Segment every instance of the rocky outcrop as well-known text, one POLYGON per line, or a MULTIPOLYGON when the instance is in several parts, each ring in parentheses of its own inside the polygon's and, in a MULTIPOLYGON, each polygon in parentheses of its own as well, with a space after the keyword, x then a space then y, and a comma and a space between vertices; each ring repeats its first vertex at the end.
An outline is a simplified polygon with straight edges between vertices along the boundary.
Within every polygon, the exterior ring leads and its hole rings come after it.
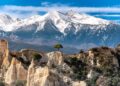
POLYGON ((49 67, 53 66, 57 66, 62 64, 63 62, 63 56, 61 52, 55 51, 57 52, 53 52, 47 53, 48 59, 48 66, 51 66, 49 67))
POLYGON ((28 86, 67 86, 65 84, 59 76, 59 75, 49 72, 51 71, 47 68, 49 67, 42 67, 44 68, 40 67, 36 69, 32 68, 29 68, 28 72, 27 85, 28 86))
POLYGON ((73 71, 66 63, 63 62, 64 58, 62 53, 57 51, 58 52, 53 52, 47 53, 48 59, 46 66, 36 66, 33 60, 30 66, 29 65, 28 73, 27 82, 27 86, 86 86, 87 84, 83 81, 77 81, 75 80, 71 77, 69 76, 74 76, 73 71))
POLYGON ((14 57, 21 62, 23 66, 27 69, 28 69, 29 65, 30 65, 32 60, 35 56, 37 54, 41 57, 45 57, 41 59, 41 61, 45 60, 46 61, 47 60, 46 56, 43 52, 39 52, 31 49, 23 49, 17 52, 10 52, 10 54, 13 58, 14 57))
POLYGON ((22 62, 20 62, 14 58, 13 58, 11 62, 11 64, 7 71, 5 75, 5 82, 10 85, 14 83, 15 81, 20 80, 26 80, 27 78, 27 70, 25 69, 24 68, 21 63, 22 62))
POLYGON ((89 52, 80 52, 79 54, 69 55, 65 55, 62 53, 58 51, 46 53, 44 53, 32 50, 33 49, 23 49, 20 51, 15 52, 11 52, 9 53, 7 41, 3 40, 4 41, 0 42, 4 46, 0 50, 1 55, 0 60, 2 64, 0 72, 5 69, 3 76, 1 76, 2 74, 1 72, 0 78, 3 77, 4 77, 5 81, 8 85, 10 85, 14 86, 17 80, 26 81, 27 81, 26 86, 88 86, 90 85, 91 86, 91 84, 95 86, 110 86, 111 82, 116 86, 119 84, 120 80, 119 78, 120 76, 119 71, 120 73, 119 66, 119 50, 118 48, 114 49, 106 47, 103 47, 93 48, 89 50, 87 51, 89 52), (115 82, 114 84, 114 80, 117 80, 116 84, 115 82))
POLYGON ((93 48, 89 50, 88 57, 89 62, 91 66, 94 66, 99 67, 104 66, 108 64, 109 65, 113 65, 117 67, 119 67, 119 63, 117 57, 116 58, 116 53, 113 49, 106 47, 102 47, 98 48, 93 48))
POLYGON ((16 64, 17 72, 17 80, 23 80, 21 81, 27 80, 27 71, 23 66, 21 62, 17 65, 16 64))
POLYGON ((48 61, 46 65, 47 66, 42 67, 42 66, 37 67, 37 65, 36 67, 34 61, 32 61, 30 67, 29 65, 28 73, 27 82, 27 86, 67 86, 63 80, 59 75, 57 72, 56 70, 56 72, 49 68, 52 68, 54 64, 56 66, 61 65, 63 57, 62 58, 62 53, 60 52, 52 52, 47 54, 48 56, 48 61))
POLYGON ((15 59, 12 59, 12 60, 11 64, 6 73, 5 77, 5 81, 7 84, 11 84, 15 82, 17 79, 17 70, 16 65, 17 63, 15 59))
POLYGON ((6 68, 10 65, 10 60, 9 62, 10 58, 9 60, 9 55, 8 42, 8 41, 3 39, 1 40, 0 41, 0 67, 3 66, 6 68))
POLYGON ((27 86, 34 86, 34 81, 33 83, 35 71, 34 65, 35 65, 33 61, 33 59, 31 63, 31 64, 28 69, 27 82, 27 86))
MULTIPOLYGON (((112 65, 116 66, 114 67, 119 67, 117 61, 118 61, 116 57, 116 52, 111 49, 112 48, 101 47, 99 48, 95 48, 91 49, 87 52, 83 52, 78 54, 72 55, 67 56, 67 58, 60 52, 58 51, 46 53, 40 53, 33 50, 29 50, 25 49, 19 52, 10 54, 14 57, 12 60, 11 64, 6 73, 5 80, 5 81, 7 84, 11 84, 15 82, 17 80, 27 80, 27 82, 26 86, 86 86, 89 84, 83 80, 90 80, 90 84, 91 82, 91 80, 95 78, 96 82, 94 84, 103 84, 101 83, 100 83, 102 79, 98 76, 105 72, 107 68, 110 69, 113 67, 112 65), (28 61, 29 63, 31 65, 28 65, 28 61), (103 67, 104 69, 101 68, 103 67), (96 78, 99 77, 98 79, 96 78)), ((106 82, 102 83, 105 84, 106 84, 106 82)), ((112 73, 111 71, 110 75, 112 73)), ((106 77, 106 78, 110 79, 107 77, 106 77)), ((101 85, 97 85, 99 86, 101 85)))

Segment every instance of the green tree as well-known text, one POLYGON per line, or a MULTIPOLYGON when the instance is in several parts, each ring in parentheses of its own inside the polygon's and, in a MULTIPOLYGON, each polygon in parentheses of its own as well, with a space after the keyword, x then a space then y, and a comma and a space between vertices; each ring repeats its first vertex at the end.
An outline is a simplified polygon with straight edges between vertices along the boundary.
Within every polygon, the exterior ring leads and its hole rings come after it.
POLYGON ((58 49, 58 51, 62 48, 63 48, 62 44, 56 44, 55 43, 54 48, 58 49))

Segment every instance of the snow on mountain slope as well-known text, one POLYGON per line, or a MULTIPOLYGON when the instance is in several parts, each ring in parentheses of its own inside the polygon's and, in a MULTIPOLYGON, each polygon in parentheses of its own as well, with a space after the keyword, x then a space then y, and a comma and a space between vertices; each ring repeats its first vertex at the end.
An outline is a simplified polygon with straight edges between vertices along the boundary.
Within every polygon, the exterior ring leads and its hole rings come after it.
POLYGON ((18 19, 14 18, 13 18, 8 15, 4 14, 0 14, 0 29, 4 31, 12 31, 13 29, 12 24, 19 21, 21 20, 17 18, 18 19))
POLYGON ((4 25, 11 24, 14 20, 9 16, 8 15, 0 14, 0 25, 4 25))
POLYGON ((111 22, 103 19, 102 19, 91 16, 86 14, 82 14, 81 12, 81 14, 70 11, 70 12, 67 13, 67 15, 71 18, 71 22, 72 21, 75 23, 87 24, 94 25, 99 25, 103 24, 107 25, 111 22))
POLYGON ((43 17, 46 17, 47 19, 51 19, 56 27, 58 28, 60 32, 64 33, 66 32, 64 32, 66 28, 69 28, 72 23, 76 29, 76 33, 77 32, 79 28, 76 27, 78 27, 80 27, 80 25, 85 25, 83 24, 87 25, 85 24, 94 25, 106 25, 110 24, 110 21, 104 20, 105 19, 96 18, 92 16, 90 16, 86 14, 82 14, 76 13, 71 11, 67 13, 63 13, 55 11, 52 11, 50 12, 43 17))
POLYGON ((18 21, 12 20, 14 19, 7 15, 0 15, 0 24, 1 28, 0 29, 4 30, 5 31, 12 31, 16 30, 20 28, 23 28, 23 30, 32 30, 29 28, 27 29, 23 27, 26 27, 30 25, 37 25, 36 31, 38 31, 44 29, 44 26, 47 20, 51 20, 54 25, 55 26, 56 26, 61 33, 66 33, 64 32, 66 28, 69 28, 71 24, 74 24, 74 27, 76 27, 76 31, 78 31, 77 27, 80 27, 80 25, 88 24, 91 25, 106 25, 110 24, 110 21, 104 20, 99 18, 95 18, 95 17, 84 14, 81 14, 73 12, 72 11, 67 13, 63 13, 55 11, 52 11, 42 16, 38 15, 33 16, 29 18, 18 21))

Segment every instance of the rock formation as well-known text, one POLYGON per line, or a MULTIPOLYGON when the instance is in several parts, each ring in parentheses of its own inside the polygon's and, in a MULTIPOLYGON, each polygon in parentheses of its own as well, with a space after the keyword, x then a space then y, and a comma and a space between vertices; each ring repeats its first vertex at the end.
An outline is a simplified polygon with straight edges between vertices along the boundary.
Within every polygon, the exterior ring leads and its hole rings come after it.
POLYGON ((8 56, 9 58, 9 52, 8 45, 8 41, 3 39, 1 40, 0 41, 0 67, 3 66, 7 68, 10 64, 9 60, 8 56))
POLYGON ((24 80, 22 81, 27 80, 27 71, 23 66, 21 62, 17 65, 16 64, 17 72, 17 80, 24 80))
POLYGON ((52 52, 47 54, 48 56, 48 61, 46 65, 47 66, 41 67, 43 66, 35 67, 35 65, 34 61, 32 61, 30 67, 29 65, 28 73, 27 82, 27 86, 67 86, 60 76, 56 73, 58 72, 53 72, 52 69, 49 69, 53 67, 54 64, 54 66, 61 65, 62 59, 63 59, 62 54, 61 52, 52 52), (54 59, 55 58, 57 59, 54 59))
MULTIPOLYGON (((11 86, 22 83, 23 81, 27 81, 24 84, 24 86, 92 86, 90 85, 97 86, 118 86, 120 85, 119 81, 120 83, 120 65, 120 50, 119 46, 116 48, 115 49, 106 47, 99 47, 90 49, 87 51, 81 52, 77 54, 70 55, 66 55, 58 51, 51 52, 45 53, 37 51, 30 49, 23 49, 20 51, 12 52, 14 51, 9 51, 8 46, 8 42, 5 40, 0 40, 0 80, 11 86), (16 81, 20 81, 19 83, 16 81)), ((21 85, 22 86, 23 86, 23 84, 21 85)))
POLYGON ((112 64, 118 67, 119 67, 119 63, 117 57, 116 58, 116 53, 113 49, 106 47, 102 47, 98 48, 94 48, 90 49, 88 55, 89 61, 92 67, 93 66, 99 67, 106 63, 106 64, 109 63, 107 64, 112 64))
POLYGON ((17 79, 17 70, 16 65, 17 63, 15 59, 13 57, 11 64, 6 73, 5 77, 5 81, 7 84, 11 84, 15 82, 17 79))
POLYGON ((61 52, 55 51, 57 52, 51 52, 47 54, 48 58, 48 65, 50 66, 55 65, 58 66, 56 65, 61 65, 63 61, 63 56, 61 52))
POLYGON ((5 75, 5 82, 10 85, 16 82, 16 80, 26 80, 27 78, 27 70, 25 69, 24 68, 21 63, 21 61, 20 63, 17 59, 13 58, 11 62, 11 64, 7 71, 5 75))

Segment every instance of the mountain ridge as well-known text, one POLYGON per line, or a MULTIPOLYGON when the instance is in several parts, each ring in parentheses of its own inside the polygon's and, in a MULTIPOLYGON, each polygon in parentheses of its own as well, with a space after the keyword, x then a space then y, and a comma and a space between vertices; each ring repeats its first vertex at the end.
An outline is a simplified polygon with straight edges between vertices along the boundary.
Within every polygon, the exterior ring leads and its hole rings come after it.
MULTIPOLYGON (((10 27, 14 28, 18 28, 15 26, 19 26, 17 27, 27 25, 38 22, 38 23, 42 23, 43 21, 43 23, 48 20, 52 20, 54 23, 55 24, 59 23, 60 21, 63 22, 67 23, 68 22, 75 24, 81 24, 96 25, 104 25, 104 24, 106 25, 110 23, 111 22, 103 19, 102 19, 91 16, 86 14, 82 14, 70 12, 64 13, 56 11, 53 11, 49 12, 42 16, 38 15, 33 16, 29 18, 19 20, 18 18, 19 21, 17 21, 11 17, 7 15, 2 15, 4 14, 0 15, 4 17, 3 18, 1 21, 5 21, 3 20, 6 19, 12 21, 10 24, 8 24, 9 27, 7 29, 10 27), (89 21, 87 20, 92 19, 89 21)), ((64 29, 67 27, 63 26, 64 29)), ((8 31, 4 29, 2 29, 5 31, 8 31)), ((64 25, 64 23, 60 24, 63 25, 64 25)), ((60 27, 61 30, 63 28, 61 27, 60 27)), ((59 26, 57 27, 59 28, 59 26)), ((11 29, 10 31, 12 31, 11 29)))
POLYGON ((86 46, 86 48, 90 48, 96 46, 101 46, 101 45, 113 47, 114 46, 120 42, 120 34, 119 36, 120 29, 120 25, 116 23, 106 20, 98 18, 85 14, 81 14, 73 12, 61 13, 62 12, 52 11, 42 16, 38 15, 36 15, 26 19, 17 19, 11 23, 4 26, 1 25, 0 28, 0 38, 6 38, 12 41, 19 41, 37 45, 53 45, 56 43, 61 43, 65 46, 70 47, 74 47, 78 49, 85 48, 82 46, 86 46))

